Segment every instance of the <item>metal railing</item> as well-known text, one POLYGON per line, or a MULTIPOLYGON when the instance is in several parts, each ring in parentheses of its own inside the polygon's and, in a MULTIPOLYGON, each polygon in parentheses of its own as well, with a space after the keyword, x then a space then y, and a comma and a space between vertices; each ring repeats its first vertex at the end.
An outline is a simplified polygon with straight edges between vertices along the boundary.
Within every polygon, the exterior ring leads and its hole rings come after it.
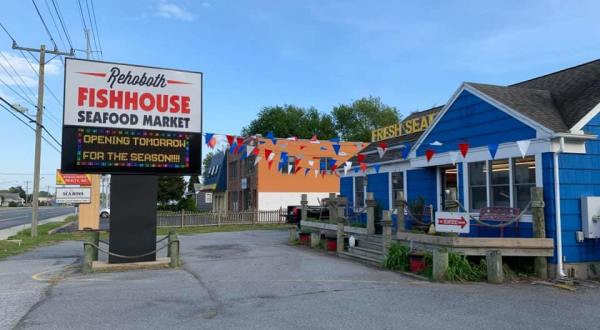
POLYGON ((157 216, 157 227, 187 227, 208 226, 235 225, 276 224, 286 224, 286 212, 282 209, 278 210, 262 211, 258 210, 238 211, 206 212, 188 212, 184 211, 178 212, 159 212, 157 216))

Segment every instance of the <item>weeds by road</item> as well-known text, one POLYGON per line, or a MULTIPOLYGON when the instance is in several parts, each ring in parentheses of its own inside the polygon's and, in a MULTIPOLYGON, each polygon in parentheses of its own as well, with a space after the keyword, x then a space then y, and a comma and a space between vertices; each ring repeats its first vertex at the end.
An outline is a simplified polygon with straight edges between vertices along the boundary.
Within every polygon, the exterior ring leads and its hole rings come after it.
POLYGON ((168 234, 171 230, 175 230, 178 234, 183 235, 199 234, 203 233, 224 232, 244 231, 253 230, 275 230, 289 228, 290 225, 282 224, 266 224, 262 225, 259 224, 255 225, 231 225, 213 226, 191 227, 187 227, 181 228, 177 227, 171 228, 158 228, 157 233, 158 236, 163 236, 168 234))

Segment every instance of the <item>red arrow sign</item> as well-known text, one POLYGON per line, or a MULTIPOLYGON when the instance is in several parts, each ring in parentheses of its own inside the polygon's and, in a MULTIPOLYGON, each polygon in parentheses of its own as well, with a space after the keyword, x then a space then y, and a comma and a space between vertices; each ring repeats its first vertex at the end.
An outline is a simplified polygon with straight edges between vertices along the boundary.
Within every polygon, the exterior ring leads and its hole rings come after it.
POLYGON ((452 218, 439 218, 437 222, 441 225, 443 225, 460 226, 462 230, 467 224, 467 222, 462 215, 460 219, 452 218))

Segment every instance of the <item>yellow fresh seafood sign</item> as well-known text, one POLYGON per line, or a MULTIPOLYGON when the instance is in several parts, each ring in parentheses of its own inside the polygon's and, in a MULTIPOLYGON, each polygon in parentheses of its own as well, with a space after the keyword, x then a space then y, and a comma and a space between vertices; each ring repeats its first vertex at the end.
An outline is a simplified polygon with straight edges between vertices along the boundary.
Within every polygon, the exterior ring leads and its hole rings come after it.
POLYGON ((438 112, 432 112, 420 116, 410 117, 403 121, 399 123, 392 125, 380 128, 372 131, 372 142, 388 139, 394 137, 420 132, 426 130, 433 121, 438 112))

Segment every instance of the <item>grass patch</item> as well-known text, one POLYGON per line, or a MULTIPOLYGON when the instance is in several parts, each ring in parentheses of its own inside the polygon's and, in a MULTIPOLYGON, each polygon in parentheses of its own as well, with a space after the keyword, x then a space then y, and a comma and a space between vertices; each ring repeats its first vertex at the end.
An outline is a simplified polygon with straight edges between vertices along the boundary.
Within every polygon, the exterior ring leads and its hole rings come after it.
POLYGON ((486 279, 487 275, 487 267, 484 259, 481 259, 479 264, 471 263, 466 256, 456 253, 450 252, 448 255, 448 268, 446 274, 446 279, 450 281, 482 281, 486 279))
POLYGON ((11 240, 20 240, 22 241, 20 245, 18 243, 4 240, 0 240, 0 260, 12 256, 26 252, 42 246, 50 245, 69 240, 85 240, 85 233, 80 232, 68 233, 57 233, 52 235, 48 235, 48 231, 59 227, 69 222, 76 220, 77 216, 69 216, 62 222, 49 223, 38 226, 38 237, 32 238, 30 229, 23 230, 8 239, 11 240))
POLYGON ((402 271, 408 271, 409 267, 409 254, 410 250, 407 246, 401 245, 397 243, 393 243, 390 247, 387 257, 384 261, 383 265, 386 269, 402 271))
POLYGON ((171 230, 175 230, 177 234, 184 235, 189 235, 206 233, 223 232, 247 231, 252 230, 275 230, 286 229, 291 226, 288 224, 258 224, 254 225, 232 225, 210 226, 186 227, 182 228, 178 227, 162 227, 157 229, 157 235, 162 236, 167 235, 171 230))

